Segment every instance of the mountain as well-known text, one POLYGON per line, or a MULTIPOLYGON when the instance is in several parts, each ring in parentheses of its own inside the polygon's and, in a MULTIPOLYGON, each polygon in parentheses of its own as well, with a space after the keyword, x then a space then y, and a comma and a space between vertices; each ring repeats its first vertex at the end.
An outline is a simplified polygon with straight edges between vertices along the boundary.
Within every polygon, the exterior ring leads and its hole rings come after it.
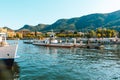
POLYGON ((26 29, 27 29, 31 31, 42 31, 42 29, 44 29, 50 25, 41 24, 39 24, 35 26, 29 25, 25 25, 21 28, 17 31, 21 30, 26 29))
POLYGON ((99 13, 87 15, 80 17, 68 19, 60 19, 58 20, 54 23, 50 25, 43 24, 39 24, 35 26, 26 25, 20 29, 18 30, 24 29, 28 29, 32 31, 36 30, 39 31, 50 31, 52 29, 55 31, 65 30, 69 30, 82 31, 93 30, 94 28, 94 30, 101 27, 108 28, 110 28, 120 31, 120 10, 110 13, 102 14, 99 13))
POLYGON ((78 18, 72 18, 70 19, 61 19, 57 21, 51 25, 46 29, 44 30, 48 30, 52 29, 56 31, 65 30, 77 30, 76 27, 75 23, 80 19, 78 18))
POLYGON ((12 29, 7 27, 3 27, 3 29, 7 29, 7 31, 15 31, 13 30, 12 29))

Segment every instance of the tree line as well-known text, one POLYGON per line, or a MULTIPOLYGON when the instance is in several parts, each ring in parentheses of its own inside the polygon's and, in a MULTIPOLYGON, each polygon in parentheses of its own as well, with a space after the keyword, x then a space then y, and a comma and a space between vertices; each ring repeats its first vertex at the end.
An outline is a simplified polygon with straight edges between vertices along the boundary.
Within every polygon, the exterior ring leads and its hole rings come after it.
MULTIPOLYGON (((102 37, 107 38, 116 37, 116 36, 120 38, 120 31, 118 31, 111 29, 105 29, 99 28, 96 30, 92 30, 85 32, 81 32, 73 31, 71 32, 67 31, 63 31, 61 30, 60 32, 56 32, 55 36, 60 37, 72 37, 70 38, 75 37, 88 38, 104 38, 102 37)), ((45 33, 40 34, 39 36, 35 30, 35 33, 33 34, 30 33, 23 35, 23 38, 29 39, 34 38, 41 38, 48 37, 51 35, 49 34, 47 32, 45 33)), ((18 38, 20 37, 16 35, 17 39, 18 38)))
POLYGON ((87 37, 89 38, 93 37, 94 39, 94 37, 101 38, 106 37, 104 38, 109 38, 118 36, 119 38, 120 34, 120 33, 115 30, 111 29, 104 29, 100 28, 96 30, 97 31, 92 30, 87 33, 87 37))

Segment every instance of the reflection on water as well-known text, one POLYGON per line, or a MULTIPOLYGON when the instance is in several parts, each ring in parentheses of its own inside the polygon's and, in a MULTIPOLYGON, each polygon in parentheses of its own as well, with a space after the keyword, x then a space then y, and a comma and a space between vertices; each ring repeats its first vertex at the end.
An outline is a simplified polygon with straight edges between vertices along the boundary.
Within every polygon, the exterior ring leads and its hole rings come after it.
POLYGON ((14 62, 13 66, 8 66, 4 65, 2 61, 0 61, 0 80, 18 80, 19 76, 19 68, 16 62, 14 62))

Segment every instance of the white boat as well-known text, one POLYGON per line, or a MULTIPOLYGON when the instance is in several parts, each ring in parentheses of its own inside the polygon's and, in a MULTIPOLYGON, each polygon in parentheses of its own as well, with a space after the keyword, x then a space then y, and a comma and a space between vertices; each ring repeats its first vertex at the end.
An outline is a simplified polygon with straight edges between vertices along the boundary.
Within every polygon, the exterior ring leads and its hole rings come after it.
POLYGON ((58 42, 59 41, 55 39, 55 35, 52 30, 52 33, 51 33, 49 38, 46 38, 42 40, 34 40, 33 43, 35 45, 43 46, 47 46, 51 44, 57 44, 58 42))
POLYGON ((33 40, 24 40, 23 42, 27 44, 32 44, 33 42, 33 40))
POLYGON ((34 40, 33 43, 35 45, 41 46, 52 47, 57 47, 70 48, 74 46, 72 43, 58 43, 58 41, 54 40, 51 41, 48 39, 44 40, 34 40))
POLYGON ((15 58, 18 46, 18 44, 17 43, 11 44, 11 45, 7 43, 6 38, 6 33, 0 33, 0 61, 4 62, 2 63, 8 66, 12 66, 13 62, 14 62, 14 58, 15 58))
POLYGON ((82 43, 76 43, 76 39, 74 38, 71 39, 75 42, 73 43, 67 43, 69 42, 62 43, 62 41, 58 41, 57 38, 56 40, 54 35, 53 32, 50 36, 50 38, 47 38, 43 40, 34 40, 33 43, 35 45, 41 46, 52 47, 58 47, 65 48, 78 47, 82 45, 82 43))
POLYGON ((69 48, 73 47, 73 44, 69 43, 59 43, 55 36, 54 32, 53 34, 53 29, 52 32, 50 35, 50 37, 43 40, 34 40, 33 43, 35 45, 43 46, 52 47, 58 47, 69 48))

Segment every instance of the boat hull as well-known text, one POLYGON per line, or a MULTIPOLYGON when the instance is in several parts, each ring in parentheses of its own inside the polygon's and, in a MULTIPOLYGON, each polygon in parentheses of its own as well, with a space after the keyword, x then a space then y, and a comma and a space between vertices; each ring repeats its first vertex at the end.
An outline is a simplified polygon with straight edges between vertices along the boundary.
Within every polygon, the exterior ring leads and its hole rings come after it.
POLYGON ((32 44, 33 42, 33 40, 24 40, 23 42, 27 44, 32 44))
POLYGON ((14 63, 14 59, 1 59, 0 61, 0 65, 3 65, 7 67, 12 67, 13 63, 14 63))
POLYGON ((58 47, 65 48, 69 48, 73 47, 73 45, 69 45, 61 44, 50 44, 47 46, 52 47, 58 47))
POLYGON ((74 45, 68 44, 50 44, 38 43, 33 44, 36 45, 40 46, 53 47, 58 47, 65 48, 69 48, 74 47, 74 45))
POLYGON ((14 61, 14 59, 16 55, 18 45, 16 43, 15 45, 11 45, 0 47, 0 62, 1 62, 7 66, 12 66, 14 61))

